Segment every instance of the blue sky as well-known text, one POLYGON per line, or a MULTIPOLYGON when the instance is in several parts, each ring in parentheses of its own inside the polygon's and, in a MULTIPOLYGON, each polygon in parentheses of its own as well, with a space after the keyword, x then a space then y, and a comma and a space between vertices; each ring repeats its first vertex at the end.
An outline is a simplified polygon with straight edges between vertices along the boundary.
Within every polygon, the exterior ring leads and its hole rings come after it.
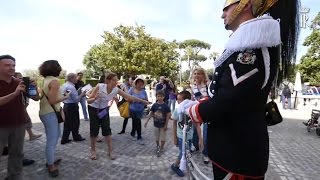
MULTIPOLYGON (((102 42, 101 36, 104 30, 109 31, 120 24, 129 25, 137 24, 146 26, 146 31, 153 36, 169 40, 175 39, 181 41, 188 39, 199 39, 207 42, 212 45, 212 50, 221 53, 230 33, 224 29, 223 22, 220 17, 224 0, 89 0, 6 0, 0 1, 0 21, 3 25, 0 29, 0 54, 10 54, 17 58, 17 71, 22 71, 25 69, 36 69, 44 60, 53 59, 58 59, 63 68, 69 72, 73 72, 84 68, 82 64, 83 57, 91 45, 102 42)), ((317 0, 302 0, 302 7, 310 8, 309 18, 309 22, 313 19, 320 10, 317 0)), ((303 41, 310 33, 310 29, 302 29, 300 35, 298 53, 298 60, 306 52, 307 48, 302 46, 303 41)), ((207 68, 212 67, 212 62, 208 61, 201 65, 207 68)))

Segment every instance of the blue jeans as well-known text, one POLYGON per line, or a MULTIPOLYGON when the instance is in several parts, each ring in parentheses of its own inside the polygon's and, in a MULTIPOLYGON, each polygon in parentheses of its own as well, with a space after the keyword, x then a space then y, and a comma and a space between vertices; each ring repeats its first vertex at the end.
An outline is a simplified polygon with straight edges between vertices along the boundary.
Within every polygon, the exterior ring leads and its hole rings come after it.
MULTIPOLYGON (((183 139, 182 138, 178 138, 178 143, 179 151, 178 160, 180 160, 182 156, 182 147, 183 139)), ((187 143, 189 151, 191 148, 191 140, 188 140, 187 143)))
POLYGON ((293 108, 291 106, 291 97, 285 97, 287 96, 282 95, 281 102, 282 100, 282 105, 283 109, 287 109, 285 108, 285 104, 286 100, 285 102, 286 98, 287 98, 288 105, 288 109, 289 109, 293 108))
POLYGON ((207 123, 204 123, 203 126, 203 142, 204 148, 202 152, 203 155, 207 157, 208 157, 207 142, 207 130, 208 126, 207 123))
POLYGON ((58 140, 61 135, 60 124, 59 124, 55 113, 54 112, 43 115, 41 115, 40 118, 43 124, 44 124, 47 142, 46 140, 46 147, 45 152, 46 156, 47 164, 50 165, 54 164, 56 147, 58 142, 58 140))
POLYGON ((168 105, 172 113, 175 109, 176 99, 169 99, 168 101, 168 105))
POLYGON ((80 102, 82 109, 84 117, 84 119, 88 119, 88 115, 86 102, 86 98, 84 97, 82 97, 80 101, 80 102))

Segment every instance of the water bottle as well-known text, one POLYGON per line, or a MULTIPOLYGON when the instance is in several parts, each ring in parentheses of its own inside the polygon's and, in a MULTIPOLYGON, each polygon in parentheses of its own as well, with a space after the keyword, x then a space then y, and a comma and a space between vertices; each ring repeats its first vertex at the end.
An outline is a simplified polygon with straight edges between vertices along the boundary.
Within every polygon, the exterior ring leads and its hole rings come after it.
POLYGON ((28 91, 29 96, 33 97, 31 96, 36 96, 37 95, 37 91, 36 86, 35 86, 31 84, 30 83, 28 90, 28 91))

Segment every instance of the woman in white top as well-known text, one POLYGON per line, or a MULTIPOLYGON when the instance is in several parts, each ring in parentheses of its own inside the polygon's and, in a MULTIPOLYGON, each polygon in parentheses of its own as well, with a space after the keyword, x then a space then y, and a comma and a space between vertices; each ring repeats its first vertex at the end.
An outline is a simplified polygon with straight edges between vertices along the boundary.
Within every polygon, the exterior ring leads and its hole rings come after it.
POLYGON ((113 100, 114 97, 118 94, 128 100, 134 102, 139 102, 143 103, 148 104, 149 102, 145 100, 137 98, 126 93, 117 87, 118 79, 116 73, 108 73, 106 76, 105 83, 99 83, 94 89, 87 100, 90 120, 90 130, 91 144, 90 157, 93 161, 97 159, 96 152, 96 143, 97 137, 99 133, 99 129, 101 126, 102 134, 105 138, 109 151, 108 155, 112 161, 115 159, 112 152, 112 143, 110 123, 109 113, 108 102, 113 100))
MULTIPOLYGON (((207 89, 209 80, 208 76, 206 72, 203 68, 199 67, 196 67, 193 71, 193 79, 190 81, 194 83, 191 84, 192 98, 194 100, 199 101, 199 100, 204 98, 208 98, 209 96, 207 89)), ((203 142, 204 147, 202 152, 203 156, 203 160, 206 165, 207 163, 208 165, 209 161, 207 150, 207 142, 206 144, 207 138, 207 123, 204 123, 203 126, 203 139, 200 136, 199 138, 197 133, 194 133, 193 140, 193 144, 198 150, 198 142, 203 140, 203 142)))

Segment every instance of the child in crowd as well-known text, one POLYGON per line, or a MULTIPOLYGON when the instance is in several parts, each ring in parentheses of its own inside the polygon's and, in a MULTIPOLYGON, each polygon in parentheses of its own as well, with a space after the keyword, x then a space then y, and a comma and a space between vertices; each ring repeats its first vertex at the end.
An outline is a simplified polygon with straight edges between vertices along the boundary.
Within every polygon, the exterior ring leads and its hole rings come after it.
POLYGON ((157 102, 152 105, 148 118, 144 126, 147 127, 147 125, 151 117, 153 117, 155 130, 154 128, 155 133, 157 148, 157 156, 160 157, 160 155, 163 151, 166 139, 166 132, 168 123, 170 116, 170 109, 168 105, 164 102, 165 95, 164 91, 161 90, 156 93, 156 96, 157 102), (160 140, 161 141, 161 145, 160 142, 160 140), (160 147, 159 146, 160 143, 160 147))
MULTIPOLYGON (((184 172, 183 172, 179 169, 180 161, 182 154, 183 133, 183 128, 185 124, 184 120, 188 120, 188 125, 186 137, 187 144, 190 150, 191 146, 191 142, 193 137, 194 130, 192 122, 189 117, 183 120, 184 119, 179 119, 179 115, 177 109, 178 108, 176 108, 173 113, 171 119, 174 120, 173 123, 173 141, 175 145, 179 147, 179 153, 178 157, 175 162, 171 165, 171 169, 179 176, 182 177, 184 176, 184 172)), ((191 100, 191 93, 185 90, 178 93, 177 99, 178 105, 182 102, 187 99, 191 100)), ((201 130, 200 125, 197 125, 195 129, 197 129, 197 133, 199 137, 199 148, 202 149, 203 145, 203 140, 201 134, 201 130)))

